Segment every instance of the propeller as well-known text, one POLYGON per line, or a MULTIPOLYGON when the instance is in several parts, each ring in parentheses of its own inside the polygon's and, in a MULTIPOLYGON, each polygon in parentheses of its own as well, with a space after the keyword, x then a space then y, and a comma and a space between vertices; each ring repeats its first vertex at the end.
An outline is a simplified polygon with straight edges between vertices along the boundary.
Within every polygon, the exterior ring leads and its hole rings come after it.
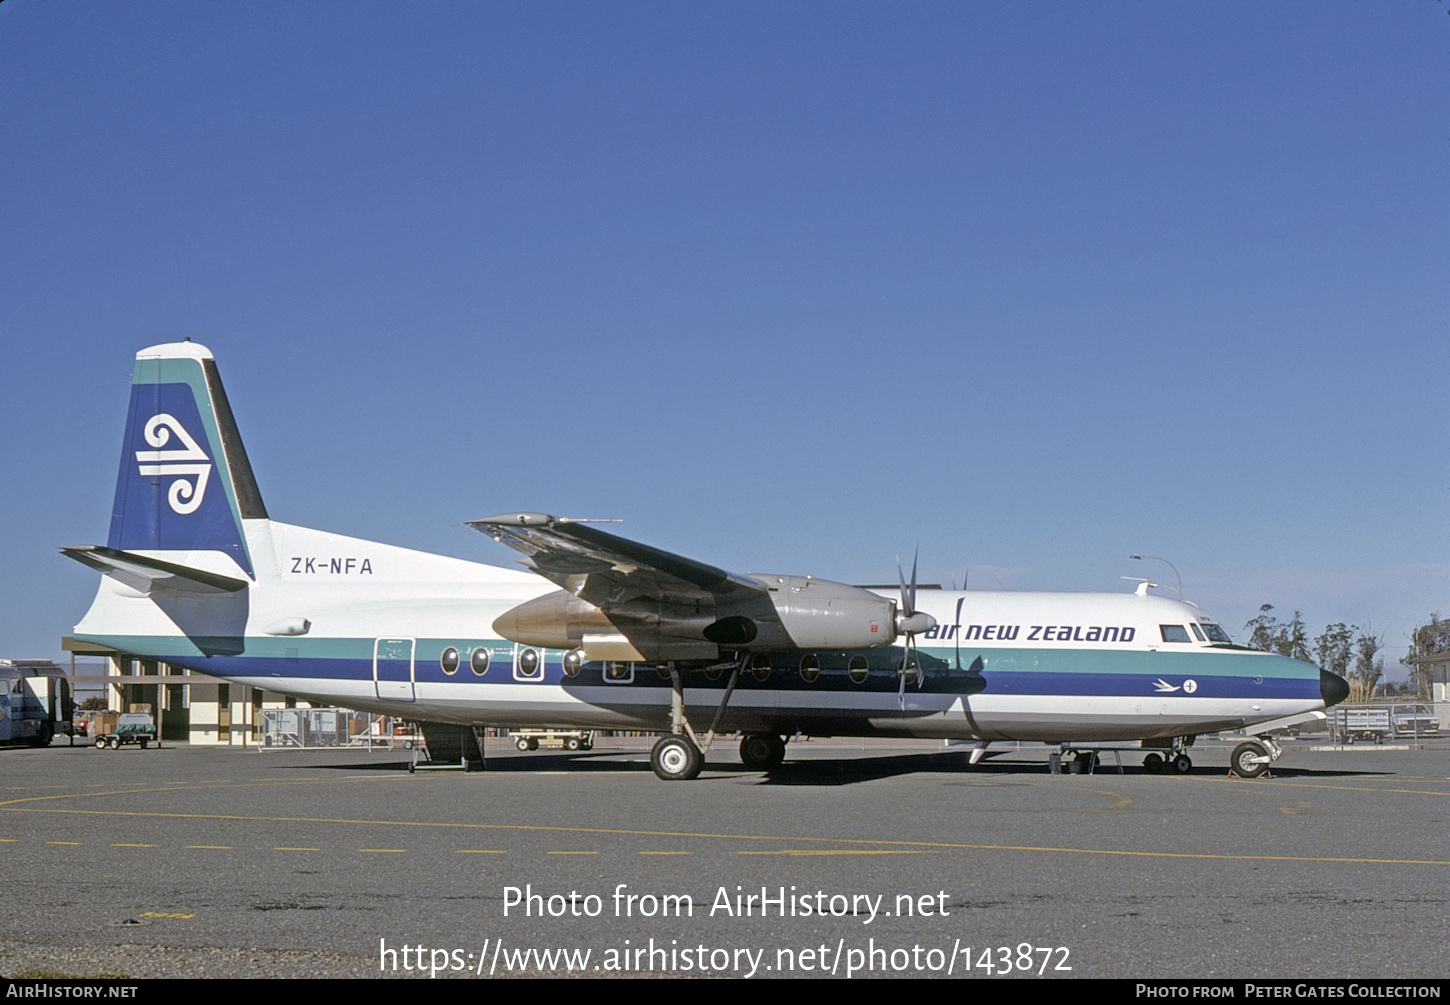
POLYGON ((898 699, 900 708, 904 711, 904 691, 908 670, 915 668, 918 689, 922 684, 922 675, 917 664, 914 640, 915 635, 933 629, 937 623, 933 616, 916 611, 918 548, 914 554, 911 579, 909 589, 904 577, 898 557, 898 577, 900 586, 901 600, 895 619, 895 627, 897 634, 905 638, 903 657, 898 671, 899 679, 898 699))

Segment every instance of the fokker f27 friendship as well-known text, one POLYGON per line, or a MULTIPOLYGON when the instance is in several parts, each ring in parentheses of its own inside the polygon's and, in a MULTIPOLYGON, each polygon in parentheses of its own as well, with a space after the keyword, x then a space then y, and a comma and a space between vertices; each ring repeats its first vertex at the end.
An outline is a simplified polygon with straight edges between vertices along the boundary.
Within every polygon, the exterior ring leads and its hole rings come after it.
POLYGON ((591 523, 523 512, 474 521, 470 525, 524 554, 527 573, 277 523, 264 506, 210 351, 185 341, 138 352, 108 544, 61 549, 105 576, 74 637, 252 687, 418 721, 434 756, 478 764, 483 727, 621 728, 661 732, 650 761, 661 779, 691 779, 718 735, 741 733, 740 756, 749 767, 770 768, 782 761, 790 735, 944 738, 973 742, 972 764, 993 741, 1046 741, 1091 757, 1093 748, 1141 740, 1147 770, 1191 770, 1188 748, 1198 734, 1245 729, 1256 737, 1235 748, 1230 763, 1242 775, 1259 775, 1279 753, 1267 730, 1318 716, 1348 694, 1346 682, 1307 663, 1235 646, 1217 622, 1194 605, 1140 590, 1124 594, 916 591, 915 577, 883 592, 805 576, 737 574, 604 532, 591 523))

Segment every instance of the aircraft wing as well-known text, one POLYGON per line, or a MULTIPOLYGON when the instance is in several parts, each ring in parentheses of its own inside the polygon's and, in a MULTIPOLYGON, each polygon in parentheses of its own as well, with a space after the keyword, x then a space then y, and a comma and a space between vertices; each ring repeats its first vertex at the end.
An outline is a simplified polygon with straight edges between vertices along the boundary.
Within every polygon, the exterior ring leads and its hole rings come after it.
POLYGON ((639 597, 649 597, 670 604, 688 603, 693 600, 738 601, 767 595, 765 583, 602 531, 586 522, 536 513, 511 513, 468 522, 468 525, 523 553, 530 567, 571 594, 603 608, 639 597))

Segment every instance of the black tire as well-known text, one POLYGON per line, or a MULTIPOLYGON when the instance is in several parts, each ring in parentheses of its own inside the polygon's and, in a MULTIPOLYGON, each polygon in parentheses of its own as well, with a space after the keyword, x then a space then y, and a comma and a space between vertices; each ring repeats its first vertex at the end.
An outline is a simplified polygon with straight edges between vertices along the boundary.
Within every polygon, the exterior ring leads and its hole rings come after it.
POLYGON ((416 769, 415 762, 409 761, 407 765, 407 770, 409 774, 415 773, 416 769))
POLYGON ((106 736, 102 735, 95 738, 94 745, 96 749, 101 750, 105 749, 108 745, 106 736))
POLYGON ((767 733, 749 733, 743 737, 740 746, 740 757, 746 767, 757 770, 769 770, 777 766, 783 761, 785 753, 785 744, 778 735, 767 733))
POLYGON ((570 737, 565 740, 564 746, 566 750, 573 751, 579 750, 581 746, 580 740, 575 737, 570 737))
POLYGON ((1256 762, 1254 758, 1266 756, 1268 751, 1257 742, 1244 742, 1235 747, 1231 755, 1230 763, 1233 770, 1243 778, 1255 778, 1260 776, 1268 770, 1268 762, 1256 762))
POLYGON ((687 780, 696 777, 703 766, 703 757, 697 747, 685 736, 668 736, 660 739, 654 746, 651 752, 651 765, 657 776, 663 780, 687 780))
POLYGON ((41 726, 36 736, 29 741, 32 747, 40 748, 48 746, 52 741, 54 733, 52 725, 48 722, 44 722, 41 726))
POLYGON ((1144 758, 1143 767, 1146 772, 1150 774, 1157 774, 1162 771, 1165 763, 1163 758, 1156 753, 1150 753, 1144 758))
POLYGON ((148 749, 148 745, 149 741, 143 739, 143 740, 138 741, 141 749, 144 750, 148 749))
POLYGON ((530 751, 535 751, 539 749, 539 740, 536 738, 529 738, 527 742, 527 749, 530 751))
POLYGON ((1172 764, 1173 770, 1178 774, 1187 774, 1191 772, 1192 768, 1192 762, 1190 757, 1186 754, 1180 754, 1173 759, 1172 764))
POLYGON ((530 744, 527 738, 520 737, 515 742, 516 748, 521 751, 528 751, 530 748, 530 744))

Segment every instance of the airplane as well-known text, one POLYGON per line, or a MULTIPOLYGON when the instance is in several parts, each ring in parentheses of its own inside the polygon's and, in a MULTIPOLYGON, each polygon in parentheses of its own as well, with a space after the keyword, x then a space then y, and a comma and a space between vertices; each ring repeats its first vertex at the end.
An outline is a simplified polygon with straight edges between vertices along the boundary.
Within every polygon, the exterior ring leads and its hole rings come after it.
POLYGON ((662 733, 650 752, 653 770, 666 781, 694 778, 717 738, 739 734, 741 761, 756 770, 780 765, 791 735, 931 738, 966 743, 975 765, 995 741, 1056 743, 1070 760, 1095 758, 1097 749, 1139 744, 1148 772, 1192 770, 1188 749, 1198 735, 1243 729, 1251 737, 1232 751, 1231 770, 1255 778, 1282 752, 1268 731, 1317 717, 1349 694, 1346 681, 1307 663, 1235 645, 1216 620, 1191 603, 1149 593, 1146 581, 1130 594, 921 590, 898 570, 897 589, 868 588, 801 575, 739 574, 605 532, 594 522, 525 511, 472 521, 470 525, 523 554, 524 572, 297 527, 271 519, 260 493, 211 351, 189 340, 144 348, 137 354, 108 544, 61 548, 64 554, 105 575, 74 637, 246 686, 419 722, 433 758, 481 766, 483 728, 625 729, 662 733))

